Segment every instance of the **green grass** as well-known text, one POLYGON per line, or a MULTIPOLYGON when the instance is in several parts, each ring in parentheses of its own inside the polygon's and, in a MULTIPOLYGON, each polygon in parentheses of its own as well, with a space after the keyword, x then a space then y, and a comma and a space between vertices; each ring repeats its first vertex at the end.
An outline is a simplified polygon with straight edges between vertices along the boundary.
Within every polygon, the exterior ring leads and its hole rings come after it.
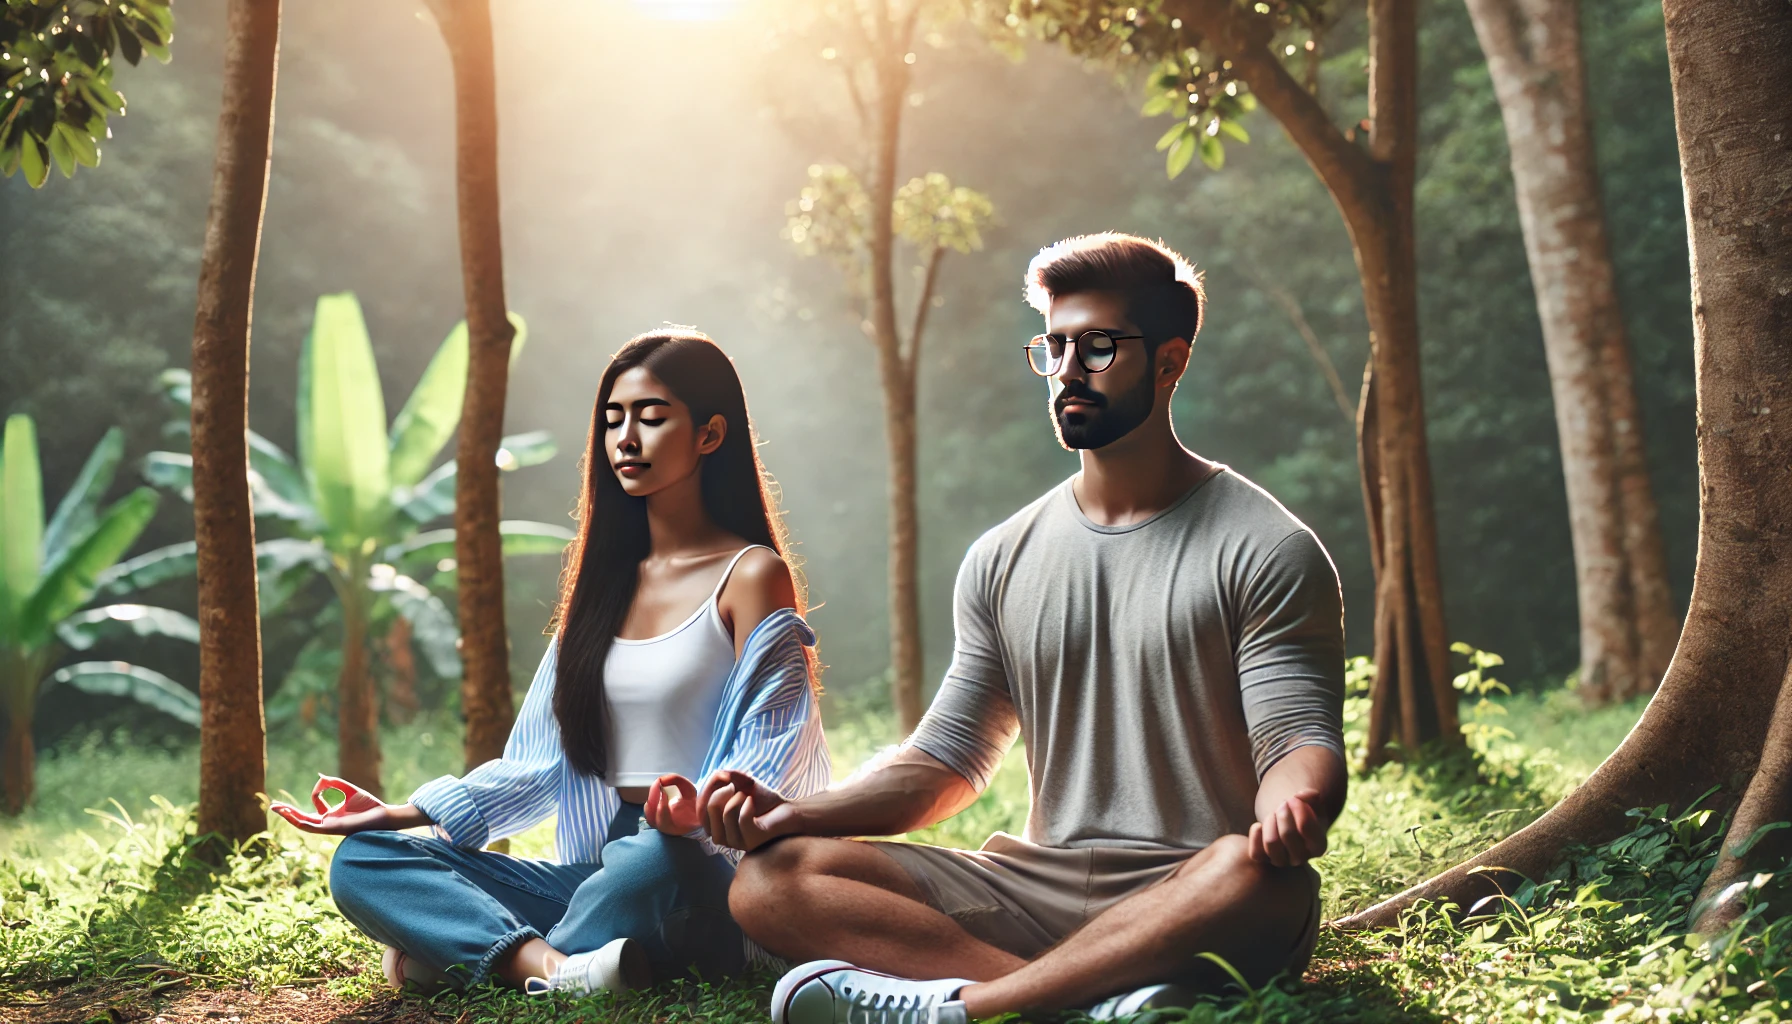
MULTIPOLYGON (((307 1008, 380 1020, 763 1021, 768 977, 754 977, 711 987, 690 982, 622 998, 546 1002, 492 989, 430 1001, 393 998, 377 991, 376 948, 338 917, 325 890, 331 841, 279 827, 266 857, 235 857, 219 872, 182 856, 191 836, 193 753, 186 749, 132 747, 113 736, 65 744, 43 757, 38 805, 0 840, 0 1020, 14 1007, 39 1019, 133 1019, 185 999, 262 999, 263 1019, 295 1019, 307 1008), (132 810, 86 813, 113 798, 132 810)), ((1792 1018, 1778 978, 1792 966, 1787 920, 1772 920, 1766 901, 1792 889, 1779 874, 1763 878, 1755 911, 1714 943, 1683 938, 1689 904, 1714 856, 1722 822, 1657 807, 1637 814, 1636 832, 1614 843, 1574 853, 1559 870, 1464 922, 1421 911, 1395 931, 1352 935, 1325 933, 1306 984, 1217 999, 1189 1016, 1198 1021, 1711 1021, 1765 1021, 1792 1018)), ((1322 867, 1327 916, 1356 909, 1450 864, 1527 822, 1585 775, 1622 737, 1642 708, 1639 703, 1585 714, 1568 693, 1506 697, 1470 718, 1511 732, 1480 731, 1472 754, 1425 757, 1358 776, 1322 867)), ((1016 750, 984 797, 962 815, 913 838, 972 847, 994 830, 1021 831, 1027 804, 1024 753, 1016 750)), ((388 787, 395 793, 457 766, 459 740, 452 725, 426 720, 387 734, 388 787)), ((274 746, 270 784, 302 794, 334 754, 326 740, 306 736, 274 746)), ((843 774, 896 739, 887 721, 864 717, 830 726, 830 742, 843 774)), ((518 838, 517 853, 546 854, 552 845, 550 828, 518 838)), ((241 1015, 244 1007, 228 1003, 213 1016, 241 1015)))

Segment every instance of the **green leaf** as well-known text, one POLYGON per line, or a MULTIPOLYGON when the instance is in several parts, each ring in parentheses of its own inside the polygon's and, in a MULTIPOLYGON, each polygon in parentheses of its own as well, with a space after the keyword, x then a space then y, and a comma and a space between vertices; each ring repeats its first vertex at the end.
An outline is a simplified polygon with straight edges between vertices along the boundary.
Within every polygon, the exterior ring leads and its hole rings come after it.
POLYGON ((1250 140, 1248 132, 1236 121, 1229 119, 1222 119, 1219 124, 1219 131, 1241 143, 1249 144, 1250 140))
POLYGON ((1162 115, 1169 111, 1176 98, 1173 93, 1159 89, 1145 102, 1140 111, 1141 115, 1145 117, 1154 117, 1162 115))
POLYGON ((0 621, 5 621, 18 612, 37 587, 41 568, 44 527, 41 477, 34 423, 27 415, 16 414, 6 419, 3 445, 0 449, 0 540, 0 599, 6 606, 0 613, 0 621))
POLYGON ((1184 132, 1169 150, 1166 161, 1166 171, 1169 178, 1174 179, 1183 172, 1191 161, 1196 149, 1195 136, 1191 133, 1184 132))
POLYGON ((45 564, 55 565, 71 546, 92 527, 98 505, 111 485, 124 450, 124 436, 121 428, 110 428, 93 449, 76 479, 58 506, 46 529, 43 543, 45 564))
POLYGON ((35 189, 41 188, 47 180, 49 167, 42 145, 28 130, 19 135, 20 155, 20 165, 30 186, 35 189))
POLYGON ((457 461, 449 460, 438 467, 408 492, 396 492, 395 499, 401 504, 403 513, 419 525, 424 524, 451 513, 454 509, 457 480, 457 461))
POLYGON ((71 154, 76 163, 89 167, 97 166, 100 156, 97 146, 92 137, 81 130, 66 122, 58 121, 54 126, 52 131, 53 137, 60 137, 71 154))
POLYGON ((199 643, 199 624, 187 615, 171 609, 134 604, 117 604, 78 612, 58 624, 55 631, 59 639, 72 650, 85 651, 104 641, 121 637, 164 637, 199 643))
POLYGON ((351 293, 321 296, 305 346, 308 368, 307 393, 300 397, 306 409, 300 437, 301 459, 310 478, 314 506, 326 526, 333 550, 357 550, 364 539, 376 535, 387 517, 390 482, 386 416, 375 360, 360 306, 351 293))
POLYGON ((1224 163, 1224 146, 1216 136, 1203 134, 1200 138, 1200 155, 1204 163, 1211 169, 1216 171, 1222 168, 1224 163))
POLYGON ((67 178, 72 178, 76 165, 75 155, 68 142, 67 133, 57 130, 65 127, 61 121, 53 125, 48 142, 49 153, 57 169, 67 178))
POLYGON ((248 435, 250 467, 259 473, 270 489, 288 502, 310 506, 310 495, 303 474, 285 451, 253 430, 248 435))
POLYGON ((1160 152, 1166 150, 1181 137, 1191 131, 1190 126, 1183 122, 1178 122, 1166 131, 1155 144, 1155 149, 1160 152))
POLYGON ((114 596, 123 595, 176 578, 193 575, 197 570, 196 542, 188 541, 160 548, 118 563, 100 575, 97 586, 99 592, 114 596))
POLYGON ((67 557, 44 578, 26 603, 18 625, 18 635, 27 646, 36 646, 47 641, 54 626, 77 610, 91 598, 106 571, 112 568, 135 541, 153 516, 159 501, 159 494, 147 488, 139 488, 103 512, 94 530, 68 553, 67 557))
POLYGON ((508 471, 542 464, 552 459, 557 453, 557 446, 550 432, 543 430, 508 436, 501 439, 496 461, 501 470, 508 471))
POLYGON ((469 353, 468 326, 463 320, 453 330, 439 348, 392 426, 390 444, 390 474, 393 487, 411 487, 423 477, 458 424, 466 388, 469 353))
MULTIPOLYGON (((559 555, 573 538, 573 532, 565 527, 530 521, 508 520, 500 523, 502 550, 506 557, 517 555, 559 555)), ((420 533, 404 542, 390 547, 383 554, 384 560, 394 564, 427 565, 454 558, 455 530, 449 528, 420 533)))
POLYGON ((82 662, 60 669, 50 677, 49 684, 68 685, 89 694, 128 697, 195 727, 201 723, 200 703, 197 696, 167 677, 149 669, 119 661, 106 662, 82 662))
POLYGON ((191 456, 183 453, 157 451, 150 453, 145 457, 142 468, 142 476, 151 485, 173 491, 190 503, 193 499, 193 461, 191 456))
POLYGON ((528 329, 525 319, 519 314, 513 311, 508 311, 507 317, 513 329, 513 335, 509 357, 509 366, 514 367, 522 352, 528 338, 528 329))
POLYGON ((330 556, 322 544, 314 540, 291 538, 278 538, 256 544, 258 580, 260 585, 261 614, 265 617, 275 614, 312 575, 328 572, 331 566, 330 556))

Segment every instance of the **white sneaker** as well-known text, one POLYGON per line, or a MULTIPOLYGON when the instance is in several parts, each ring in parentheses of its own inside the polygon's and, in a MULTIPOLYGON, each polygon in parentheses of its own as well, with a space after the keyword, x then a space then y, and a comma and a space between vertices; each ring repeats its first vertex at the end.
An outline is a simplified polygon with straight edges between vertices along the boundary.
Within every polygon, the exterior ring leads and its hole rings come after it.
POLYGON ((617 939, 596 950, 568 956, 547 979, 528 978, 524 990, 531 994, 562 992, 580 995, 601 991, 619 992, 645 988, 652 984, 651 968, 640 944, 627 937, 617 939))
POLYGON ((1191 990, 1172 984, 1159 984, 1145 987, 1104 1000, 1088 1012, 1088 1016, 1094 1021, 1111 1021, 1155 1010, 1174 1009, 1186 1009, 1194 1005, 1195 995, 1191 990))
POLYGON ((964 979, 911 980, 859 968, 842 960, 821 960, 800 965, 784 975, 774 989, 770 1013, 774 1024, 968 1024, 964 1003, 956 998, 959 991, 972 982, 964 979))
POLYGON ((424 965, 397 948, 386 946, 382 956, 382 972, 389 987, 396 990, 410 989, 425 994, 432 994, 447 988, 446 977, 442 972, 424 965))

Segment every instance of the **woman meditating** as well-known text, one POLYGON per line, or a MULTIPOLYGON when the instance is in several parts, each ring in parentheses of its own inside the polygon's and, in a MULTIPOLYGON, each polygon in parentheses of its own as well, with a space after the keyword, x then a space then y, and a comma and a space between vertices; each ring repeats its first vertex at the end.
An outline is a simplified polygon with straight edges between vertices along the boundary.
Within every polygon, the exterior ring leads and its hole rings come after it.
POLYGON ((553 640, 528 692, 501 759, 423 785, 402 805, 388 805, 342 780, 324 777, 312 795, 317 813, 278 803, 273 809, 301 830, 345 836, 331 864, 332 895, 345 917, 387 948, 383 965, 390 985, 471 987, 491 978, 526 990, 583 992, 637 988, 693 970, 711 976, 738 972, 747 965, 747 942, 729 915, 727 896, 737 857, 709 842, 693 782, 725 769, 747 770, 794 799, 826 788, 831 771, 814 692, 814 636, 803 620, 804 594, 785 559, 782 523, 758 459, 740 381, 730 360, 705 334, 663 330, 634 337, 615 355, 600 380, 585 458, 577 537, 569 550, 553 640), (557 813, 557 864, 484 851, 490 841, 519 833, 557 813), (331 810, 322 795, 334 788, 346 798, 331 810), (429 837, 397 830, 434 825, 429 837))

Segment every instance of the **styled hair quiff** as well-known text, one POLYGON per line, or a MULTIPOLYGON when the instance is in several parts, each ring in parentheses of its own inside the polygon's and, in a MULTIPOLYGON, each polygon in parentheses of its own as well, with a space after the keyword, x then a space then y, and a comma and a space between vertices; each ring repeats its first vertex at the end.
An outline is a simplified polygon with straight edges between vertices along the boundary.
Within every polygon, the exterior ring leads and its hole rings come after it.
POLYGON ((1048 315, 1053 297, 1093 291, 1115 292, 1125 299, 1128 319, 1138 326, 1151 350, 1173 338, 1184 338, 1192 344, 1204 319, 1206 299, 1201 275, 1187 259, 1161 242, 1117 231, 1071 237, 1043 248, 1030 263, 1025 278, 1026 301, 1043 315, 1048 315))

